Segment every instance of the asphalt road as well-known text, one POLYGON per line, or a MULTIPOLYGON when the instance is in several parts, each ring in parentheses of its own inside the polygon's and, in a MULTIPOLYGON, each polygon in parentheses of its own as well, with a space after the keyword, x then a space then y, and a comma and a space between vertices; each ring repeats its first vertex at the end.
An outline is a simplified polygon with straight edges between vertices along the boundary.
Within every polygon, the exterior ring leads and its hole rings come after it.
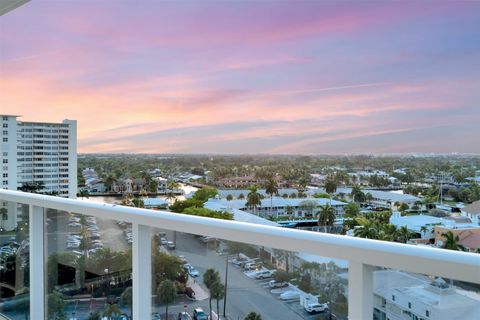
MULTIPOLYGON (((251 310, 261 314, 263 319, 267 320, 290 319, 315 319, 300 308, 299 302, 289 303, 279 300, 278 296, 271 294, 267 284, 269 280, 256 280, 246 277, 242 270, 230 263, 228 273, 228 285, 226 313, 232 320, 243 319, 251 310)), ((213 250, 208 250, 206 244, 202 242, 199 238, 189 234, 177 233, 176 237, 177 241, 177 248, 174 253, 180 255, 184 255, 188 261, 198 269, 201 275, 209 268, 213 268, 219 271, 223 283, 225 279, 226 256, 220 256, 213 250)), ((187 305, 187 311, 193 311, 195 306, 203 307, 206 312, 208 312, 208 299, 200 302, 192 302, 186 299, 181 299, 174 306, 169 308, 177 312, 184 310, 184 305, 187 305)), ((154 309, 160 313, 165 311, 163 307, 156 306, 154 309)), ((167 238, 173 239, 173 233, 167 231, 167 238)), ((220 313, 223 314, 223 299, 220 302, 220 313)), ((198 283, 203 281, 201 276, 197 279, 198 283)), ((213 302, 214 310, 216 311, 215 301, 213 302)))

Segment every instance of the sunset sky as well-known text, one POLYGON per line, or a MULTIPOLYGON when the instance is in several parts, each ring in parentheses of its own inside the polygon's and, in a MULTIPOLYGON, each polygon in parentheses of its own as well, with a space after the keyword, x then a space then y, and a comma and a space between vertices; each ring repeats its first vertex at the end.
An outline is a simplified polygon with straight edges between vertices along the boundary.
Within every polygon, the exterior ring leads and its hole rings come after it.
POLYGON ((317 153, 480 152, 480 2, 426 1, 330 2, 324 1, 58 1, 36 0, 0 17, 0 114, 19 114, 25 120, 58 122, 66 118, 78 120, 78 152, 207 153, 317 153))

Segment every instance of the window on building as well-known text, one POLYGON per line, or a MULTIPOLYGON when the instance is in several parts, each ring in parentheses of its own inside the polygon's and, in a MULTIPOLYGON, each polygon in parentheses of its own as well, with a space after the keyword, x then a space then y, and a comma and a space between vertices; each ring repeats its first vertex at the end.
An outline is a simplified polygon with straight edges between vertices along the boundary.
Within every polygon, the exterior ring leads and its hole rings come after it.
POLYGON ((392 295, 392 301, 395 301, 395 295, 392 295))
POLYGON ((3 140, 3 142, 8 142, 8 138, 6 137, 4 137, 3 140))
POLYGON ((426 317, 429 317, 430 315, 429 310, 426 310, 425 313, 426 317))
POLYGON ((408 302, 408 308, 411 309, 412 307, 412 306, 411 302, 408 302))
POLYGON ((8 121, 8 117, 4 116, 3 115, 3 120, 6 121, 8 121))

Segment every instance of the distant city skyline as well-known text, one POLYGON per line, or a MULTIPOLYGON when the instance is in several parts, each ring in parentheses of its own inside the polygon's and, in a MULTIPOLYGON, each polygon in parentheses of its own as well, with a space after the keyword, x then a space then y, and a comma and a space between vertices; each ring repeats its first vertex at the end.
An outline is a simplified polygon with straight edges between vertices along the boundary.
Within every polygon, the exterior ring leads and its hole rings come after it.
POLYGON ((400 1, 396 2, 266 1, 139 1, 84 1, 80 2, 34 1, 0 17, 0 114, 22 114, 21 121, 57 122, 67 118, 78 120, 78 153, 269 153, 292 154, 397 153, 480 153, 480 2, 400 1))

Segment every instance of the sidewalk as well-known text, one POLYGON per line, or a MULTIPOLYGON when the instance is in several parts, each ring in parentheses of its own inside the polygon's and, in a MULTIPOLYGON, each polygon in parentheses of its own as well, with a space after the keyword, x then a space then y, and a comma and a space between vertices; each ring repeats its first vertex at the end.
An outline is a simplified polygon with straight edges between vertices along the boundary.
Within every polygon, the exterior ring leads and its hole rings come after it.
POLYGON ((189 278, 187 282, 187 286, 191 287, 195 293, 195 297, 197 301, 208 299, 209 297, 209 292, 202 288, 202 286, 194 279, 190 277, 189 278))

